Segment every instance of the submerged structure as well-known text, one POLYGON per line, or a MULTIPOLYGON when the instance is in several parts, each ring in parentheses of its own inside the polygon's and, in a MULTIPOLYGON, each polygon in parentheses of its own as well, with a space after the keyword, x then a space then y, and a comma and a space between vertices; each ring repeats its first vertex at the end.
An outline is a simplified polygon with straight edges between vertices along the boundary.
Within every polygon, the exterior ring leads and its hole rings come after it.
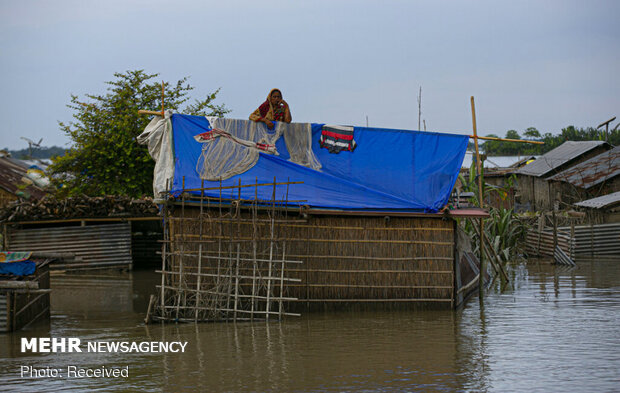
POLYGON ((16 331, 27 327, 31 324, 49 320, 50 314, 50 292, 49 259, 41 258, 33 258, 31 252, 12 252, 0 251, 0 332, 7 332, 16 331))
POLYGON ((482 210, 444 210, 458 175, 468 142, 468 136, 388 129, 334 126, 305 123, 277 123, 273 131, 262 124, 243 120, 211 118, 166 113, 153 119, 140 138, 156 161, 154 192, 163 209, 165 230, 162 254, 161 282, 149 308, 150 317, 157 320, 180 321, 267 319, 299 314, 305 310, 366 304, 439 306, 456 308, 477 288, 479 269, 467 237, 458 227, 456 219, 486 217, 482 210))

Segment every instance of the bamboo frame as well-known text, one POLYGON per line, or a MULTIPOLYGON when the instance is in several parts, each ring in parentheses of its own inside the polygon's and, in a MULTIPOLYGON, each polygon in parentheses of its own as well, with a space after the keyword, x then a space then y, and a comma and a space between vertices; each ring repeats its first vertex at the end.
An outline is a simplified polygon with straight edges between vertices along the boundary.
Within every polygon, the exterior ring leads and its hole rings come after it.
MULTIPOLYGON (((181 272, 167 271, 157 270, 156 273, 176 275, 187 275, 199 277, 218 277, 218 274, 188 272, 188 271, 181 272)), ((261 276, 261 280, 272 281, 279 280, 291 282, 301 282, 301 279, 289 278, 285 278, 281 279, 280 277, 265 276, 261 276)), ((232 278, 247 279, 252 279, 256 276, 252 275, 243 275, 239 274, 239 268, 237 265, 236 269, 236 273, 232 278)))
POLYGON ((204 198, 204 188, 196 189, 193 195, 187 194, 184 181, 178 201, 165 202, 165 212, 175 208, 174 216, 166 214, 166 224, 169 228, 164 243, 166 249, 162 251, 162 259, 167 261, 159 272, 164 280, 157 290, 163 292, 164 303, 153 310, 153 319, 181 321, 232 321, 280 318, 285 317, 284 304, 300 309, 304 305, 309 308, 317 303, 315 299, 332 299, 324 303, 384 303, 396 299, 411 303, 430 303, 455 304, 455 268, 456 242, 454 220, 440 219, 442 215, 399 215, 392 212, 377 212, 367 215, 359 213, 352 215, 331 211, 309 217, 303 216, 308 210, 286 208, 289 185, 299 182, 277 182, 275 178, 272 183, 238 184, 218 188, 218 197, 204 198), (270 187, 269 205, 261 204, 257 197, 259 187, 270 187), (254 187, 254 199, 242 206, 241 189, 254 187), (288 187, 283 201, 275 198, 276 185, 288 187), (198 192, 200 200, 189 201, 198 192), (387 214, 392 218, 388 221, 383 219, 387 214))
MULTIPOLYGON (((438 271, 432 270, 359 270, 317 269, 313 269, 313 272, 329 273, 366 274, 382 273, 389 274, 407 273, 426 274, 454 274, 451 270, 438 271)), ((295 269, 287 268, 287 272, 306 272, 308 269, 295 269)), ((209 271, 216 270, 216 267, 203 266, 202 271, 209 271)), ((172 272, 156 270, 156 273, 173 274, 177 274, 176 272, 172 272)), ((200 275, 194 272, 190 272, 186 269, 187 274, 194 275, 200 275)), ((247 267, 245 268, 240 268, 240 271, 251 270, 251 268, 247 267)), ((282 262, 280 259, 275 262, 282 262)))
MULTIPOLYGON (((474 139, 476 158, 476 162, 478 177, 479 206, 482 209, 484 205, 483 198, 482 164, 480 158, 479 152, 476 119, 474 97, 471 95, 471 101, 472 119, 474 139)), ((479 279, 479 292, 481 298, 483 296, 484 278, 484 267, 485 269, 484 260, 484 221, 481 217, 480 222, 480 271, 481 273, 479 279)))
MULTIPOLYGON (((419 244, 440 245, 442 246, 455 244, 452 241, 446 242, 431 241, 399 240, 364 239, 329 239, 313 238, 309 239, 293 238, 289 238, 284 237, 282 238, 272 239, 278 241, 286 240, 288 241, 333 243, 357 243, 362 244, 366 243, 377 244, 419 244)), ((186 237, 195 238, 199 236, 195 235, 181 234, 176 234, 175 238, 185 239, 186 237)), ((249 237, 238 237, 236 241, 252 241, 253 239, 249 237)), ((272 240, 268 238, 259 238, 256 240, 272 240)), ((219 239, 220 237, 216 236, 212 236, 212 238, 219 239)))
MULTIPOLYGON (((372 261, 420 261, 424 260, 429 261, 453 261, 453 257, 382 257, 362 256, 340 255, 299 254, 294 255, 288 255, 291 257, 306 259, 332 259, 336 260, 345 259, 365 260, 372 261)), ((303 263, 303 261, 289 261, 289 263, 303 263)), ((242 252, 241 255, 252 255, 252 253, 246 253, 242 252)), ((206 252, 206 255, 210 255, 214 252, 206 252)), ((258 261, 265 261, 267 260, 255 259, 258 261)), ((185 254, 196 256, 197 254, 185 254)), ((227 258, 219 258, 223 260, 227 258)), ((217 257, 212 258, 217 260, 217 257)), ((171 243, 168 240, 167 243, 171 243)), ((246 260, 252 260, 251 258, 246 260)))
POLYGON ((281 238, 275 230, 288 220, 278 216, 283 213, 276 206, 286 201, 275 200, 276 186, 291 183, 271 183, 250 185, 256 189, 260 186, 268 186, 273 188, 273 197, 269 202, 269 218, 257 222, 257 204, 261 202, 255 199, 249 207, 255 211, 251 219, 244 219, 240 213, 241 189, 247 187, 240 183, 232 187, 219 187, 219 198, 204 198, 205 186, 201 184, 197 218, 186 215, 186 195, 185 178, 183 178, 180 197, 180 207, 176 217, 169 217, 168 202, 164 207, 167 229, 162 251, 162 269, 157 271, 163 278, 159 287, 161 302, 153 311, 153 319, 176 320, 216 320, 231 321, 260 318, 268 319, 299 314, 284 312, 283 303, 298 299, 284 294, 284 287, 292 283, 300 283, 302 279, 285 276, 285 271, 289 264, 301 264, 302 261, 287 261, 284 249, 276 255, 276 242, 280 250, 281 238), (251 228, 264 228, 241 240, 237 235, 245 224, 252 224, 251 228), (231 190, 231 203, 223 210, 224 190, 231 190), (219 200, 215 209, 209 209, 209 199, 219 200), (263 224, 269 224, 269 235, 259 235, 268 226, 263 224), (270 250, 264 257, 263 244, 270 250), (253 244, 254 248, 253 256, 247 247, 253 244), (213 217, 213 211, 219 212, 213 217))
MULTIPOLYGON (((351 230, 362 230, 385 231, 416 231, 420 230, 429 231, 443 231, 450 232, 453 230, 449 228, 408 227, 399 228, 377 227, 343 226, 317 226, 315 225, 311 227, 314 229, 351 230)), ((247 219, 241 219, 223 218, 221 219, 211 219, 211 221, 218 222, 216 221, 228 222, 233 221, 242 225, 252 225, 255 223, 259 225, 266 225, 271 223, 271 220, 262 220, 258 219, 254 221, 247 219)), ((308 219, 289 219, 287 220, 275 220, 276 223, 281 223, 283 227, 298 228, 306 228, 308 225, 291 224, 287 224, 292 222, 307 223, 308 219)), ((189 217, 182 220, 183 221, 199 221, 202 219, 189 217)), ((170 217, 169 220, 174 221, 181 221, 179 217, 170 217)))

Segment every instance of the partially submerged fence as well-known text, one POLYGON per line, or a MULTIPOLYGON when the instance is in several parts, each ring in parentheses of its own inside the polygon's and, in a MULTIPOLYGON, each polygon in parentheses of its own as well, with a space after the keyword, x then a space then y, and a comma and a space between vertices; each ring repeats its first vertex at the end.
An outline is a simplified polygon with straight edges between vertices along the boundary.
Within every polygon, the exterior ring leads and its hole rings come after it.
MULTIPOLYGON (((558 246, 568 255, 572 258, 579 256, 620 256, 620 223, 612 224, 581 225, 577 226, 565 226, 557 228, 557 238, 558 246)), ((552 257, 554 254, 554 239, 553 228, 540 228, 537 230, 528 232, 526 240, 526 252, 531 255, 546 256, 552 257)))
POLYGON ((298 315, 285 311, 285 302, 297 300, 287 296, 287 284, 302 280, 288 277, 287 270, 289 266, 302 263, 288 257, 284 223, 290 223, 286 209, 279 209, 287 203, 288 194, 281 200, 276 200, 276 186, 287 186, 294 183, 276 183, 274 178, 274 183, 218 187, 220 198, 209 198, 205 196, 205 191, 214 189, 201 187, 199 196, 193 195, 189 201, 185 192, 179 198, 180 206, 169 203, 164 205, 164 237, 162 251, 161 283, 158 287, 157 298, 152 296, 148 314, 155 320, 178 321, 232 321, 279 318, 298 315), (273 187, 273 197, 269 200, 260 200, 256 195, 251 199, 241 199, 241 190, 248 187, 273 187))

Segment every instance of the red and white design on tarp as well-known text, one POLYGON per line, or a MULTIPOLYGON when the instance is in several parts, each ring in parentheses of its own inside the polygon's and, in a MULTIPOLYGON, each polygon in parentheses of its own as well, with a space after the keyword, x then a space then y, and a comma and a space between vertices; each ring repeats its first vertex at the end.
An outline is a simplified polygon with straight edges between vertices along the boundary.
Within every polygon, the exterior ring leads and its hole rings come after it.
POLYGON ((346 126, 330 126, 327 125, 323 126, 321 135, 319 141, 320 146, 329 150, 330 153, 338 154, 341 151, 354 151, 357 145, 354 139, 354 128, 346 126))
POLYGON ((206 143, 214 141, 217 137, 223 137, 241 145, 251 148, 255 148, 261 151, 271 154, 277 154, 276 148, 274 144, 269 144, 257 142, 248 141, 243 139, 238 138, 227 132, 223 130, 217 128, 213 128, 212 130, 193 136, 195 140, 200 143, 206 143))

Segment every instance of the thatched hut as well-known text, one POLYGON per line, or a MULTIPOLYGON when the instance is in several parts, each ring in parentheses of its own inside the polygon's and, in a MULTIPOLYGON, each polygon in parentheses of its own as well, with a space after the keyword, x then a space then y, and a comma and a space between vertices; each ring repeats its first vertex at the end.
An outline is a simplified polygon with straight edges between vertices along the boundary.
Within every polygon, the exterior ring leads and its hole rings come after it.
POLYGON ((466 236, 458 231, 457 218, 475 218, 487 216, 481 210, 443 211, 458 175, 468 141, 468 136, 397 130, 326 126, 322 124, 278 124, 273 132, 254 122, 167 114, 165 118, 156 117, 140 138, 157 161, 153 189, 164 209, 165 234, 162 263, 162 282, 152 303, 154 317, 166 320, 234 320, 257 317, 282 316, 292 311, 338 306, 350 307, 361 304, 413 305, 458 307, 476 287, 479 270, 466 236))

